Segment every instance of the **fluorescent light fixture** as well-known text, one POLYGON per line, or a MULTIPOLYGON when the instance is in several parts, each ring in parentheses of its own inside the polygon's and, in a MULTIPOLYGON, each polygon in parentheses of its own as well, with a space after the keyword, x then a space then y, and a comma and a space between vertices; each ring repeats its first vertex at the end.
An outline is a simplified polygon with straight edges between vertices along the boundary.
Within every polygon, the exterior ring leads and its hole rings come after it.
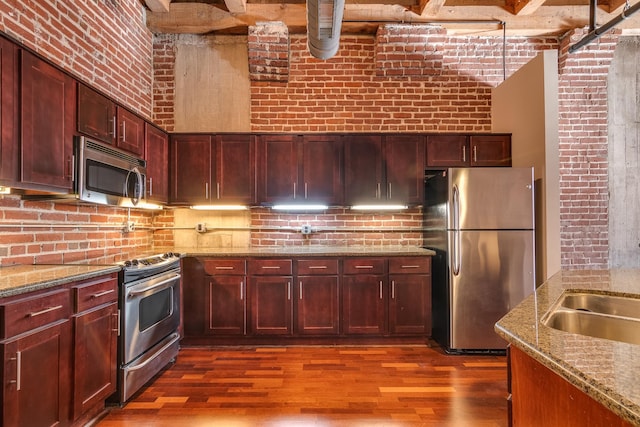
POLYGON ((314 204, 283 204, 281 205, 276 205, 272 206, 272 209, 276 210, 299 211, 320 210, 324 210, 328 209, 328 205, 314 204))
POLYGON ((134 205, 131 201, 130 199, 124 199, 119 202, 119 206, 121 207, 130 208, 135 208, 151 210, 162 210, 163 206, 158 204, 142 201, 134 205))
POLYGON ((350 208, 353 210, 359 210, 378 211, 399 210, 403 210, 409 207, 406 205, 354 205, 350 208))
POLYGON ((243 205, 194 205, 189 208, 196 210, 208 210, 229 211, 245 210, 248 208, 243 205))

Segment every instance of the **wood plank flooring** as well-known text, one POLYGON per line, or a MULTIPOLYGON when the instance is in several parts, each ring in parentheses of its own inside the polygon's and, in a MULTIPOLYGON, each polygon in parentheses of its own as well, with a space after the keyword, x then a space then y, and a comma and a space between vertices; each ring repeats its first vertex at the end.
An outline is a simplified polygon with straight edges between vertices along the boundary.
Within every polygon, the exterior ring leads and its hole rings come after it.
POLYGON ((123 408, 112 408, 108 415, 97 423, 98 427, 144 426, 149 427, 172 426, 239 426, 457 426, 500 427, 507 426, 507 385, 506 360, 504 356, 448 356, 437 347, 415 346, 344 347, 319 347, 200 348, 182 348, 174 365, 162 372, 151 385, 144 389, 123 408))

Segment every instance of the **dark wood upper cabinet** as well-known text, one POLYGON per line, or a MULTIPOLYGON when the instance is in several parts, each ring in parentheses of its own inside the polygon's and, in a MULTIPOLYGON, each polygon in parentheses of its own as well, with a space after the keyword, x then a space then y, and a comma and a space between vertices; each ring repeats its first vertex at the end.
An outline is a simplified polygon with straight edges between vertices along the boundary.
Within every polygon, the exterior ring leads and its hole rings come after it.
POLYGON ((372 203, 376 204, 393 203, 402 203, 417 204, 423 201, 424 157, 424 136, 408 134, 404 135, 345 135, 345 203, 350 204, 372 203))
POLYGON ((21 182, 27 185, 62 192, 69 192, 72 188, 72 171, 73 139, 75 128, 76 83, 74 79, 28 52, 21 50, 21 157, 22 161, 21 182))
POLYGON ((171 203, 242 204, 250 205, 255 203, 255 170, 253 166, 255 154, 254 149, 253 137, 248 134, 226 134, 222 135, 173 135, 171 139, 171 203))
POLYGON ((213 203, 245 204, 250 205, 255 204, 255 180, 256 174, 254 165, 255 159, 255 145, 251 134, 219 134, 214 137, 215 149, 214 147, 213 170, 212 175, 215 179, 212 188, 211 198, 213 203))
POLYGON ((169 180, 168 176, 169 162, 169 139, 167 133, 148 123, 145 123, 145 158, 147 161, 147 196, 149 200, 164 203, 168 202, 169 198, 169 180))
POLYGON ((18 72, 18 49, 12 42, 0 37, 0 185, 13 186, 19 181, 19 145, 18 141, 19 117, 18 110, 19 100, 18 83, 19 79, 18 72))
POLYGON ((466 135, 456 134, 438 134, 427 136, 427 167, 456 167, 511 166, 511 136, 507 134, 466 135))
POLYGON ((287 203, 318 203, 330 205, 338 205, 342 202, 341 171, 342 148, 340 137, 332 135, 264 135, 260 137, 259 148, 260 183, 259 194, 260 201, 267 204, 283 202, 287 203))
POLYGON ((207 203, 209 200, 211 176, 211 135, 172 135, 170 142, 171 146, 171 166, 170 171, 171 181, 171 203, 207 203))
POLYGON ((133 113, 119 106, 109 99, 92 89, 79 83, 78 94, 78 115, 77 128, 79 132, 91 137, 142 157, 144 155, 145 129, 145 121, 133 113))
POLYGON ((507 134, 493 134, 491 135, 471 135, 470 140, 471 153, 470 162, 470 166, 511 166, 512 159, 511 152, 511 136, 507 134))

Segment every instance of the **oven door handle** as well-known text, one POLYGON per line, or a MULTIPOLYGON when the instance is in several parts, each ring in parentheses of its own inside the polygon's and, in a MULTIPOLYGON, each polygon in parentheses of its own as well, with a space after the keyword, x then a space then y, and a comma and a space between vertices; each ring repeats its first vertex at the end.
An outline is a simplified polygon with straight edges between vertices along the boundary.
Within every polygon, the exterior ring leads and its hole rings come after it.
POLYGON ((127 298, 133 298, 145 294, 151 291, 161 290, 165 288, 168 288, 172 285, 170 284, 181 277, 180 273, 175 275, 158 283, 140 290, 133 290, 127 293, 127 298))
MULTIPOLYGON (((154 355, 160 354, 173 345, 177 341, 180 339, 180 334, 176 332, 170 335, 171 340, 155 352, 154 355)), ((151 362, 155 361, 155 357, 151 357, 138 365, 128 368, 128 372, 132 372, 143 368, 151 362)))

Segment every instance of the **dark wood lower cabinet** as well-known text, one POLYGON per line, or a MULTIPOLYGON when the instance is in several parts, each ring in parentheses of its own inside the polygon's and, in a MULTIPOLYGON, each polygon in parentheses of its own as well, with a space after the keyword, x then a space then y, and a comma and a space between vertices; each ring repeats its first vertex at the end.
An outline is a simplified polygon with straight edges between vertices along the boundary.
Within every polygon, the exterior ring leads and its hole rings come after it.
POLYGON ((389 304, 389 332, 392 334, 416 334, 429 336, 431 333, 431 277, 428 275, 416 274, 406 274, 402 275, 394 275, 390 276, 390 284, 391 288, 389 304))
POLYGON ((339 281, 337 276, 302 276, 297 279, 296 316, 296 328, 295 333, 303 335, 336 335, 340 333, 339 324, 339 281))
POLYGON ((251 301, 251 326, 250 333, 256 335, 290 335, 292 332, 292 284, 293 278, 290 276, 251 276, 249 279, 249 285, 251 301))
POLYGON ((244 276, 208 276, 208 317, 207 334, 214 335, 224 335, 241 336, 246 334, 246 320, 247 316, 246 299, 245 280, 244 276))
POLYGON ((70 410, 70 363, 71 339, 70 320, 64 320, 2 344, 4 360, 2 422, 3 427, 44 426, 64 425, 68 422, 70 410))
POLYGON ((343 331, 345 334, 372 335, 381 335, 386 333, 385 305, 386 306, 384 287, 385 277, 381 275, 363 275, 352 275, 343 277, 342 307, 343 331))

